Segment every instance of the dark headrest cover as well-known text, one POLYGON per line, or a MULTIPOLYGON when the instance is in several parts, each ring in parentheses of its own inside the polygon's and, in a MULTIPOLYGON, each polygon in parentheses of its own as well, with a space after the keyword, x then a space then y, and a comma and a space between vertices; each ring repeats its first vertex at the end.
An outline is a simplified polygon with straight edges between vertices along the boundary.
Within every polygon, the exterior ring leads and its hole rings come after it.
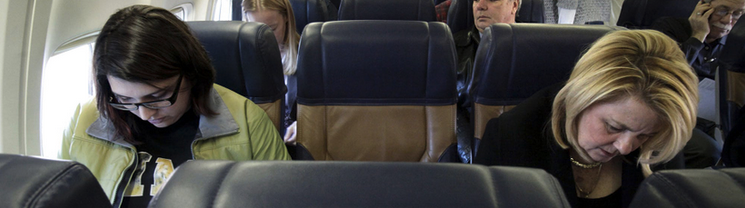
POLYGON ((284 83, 281 58, 275 37, 270 27, 262 23, 235 21, 197 21, 195 22, 187 22, 208 53, 216 72, 216 83, 234 91, 250 99, 257 104, 273 102, 283 98, 287 89, 284 83))
POLYGON ((75 162, 45 159, 18 155, 0 154, 0 207, 7 208, 26 208, 59 207, 63 208, 92 207, 111 207, 110 201, 94 176, 84 165, 75 162))
POLYGON ((444 23, 438 22, 367 20, 333 21, 308 25, 300 43, 297 75, 298 79, 298 103, 308 105, 341 105, 346 104, 369 105, 389 104, 416 105, 424 104, 433 105, 448 105, 456 103, 455 66, 455 50, 452 36, 444 23))
POLYGON ((630 28, 641 29, 649 28, 657 19, 664 17, 672 17, 685 18, 689 17, 699 0, 625 0, 622 7, 618 20, 617 25, 630 28))
POLYGON ((195 208, 200 207, 382 207, 569 207, 560 185, 554 177, 542 170, 538 169, 507 167, 490 167, 474 165, 447 163, 367 162, 302 162, 284 161, 267 162, 189 161, 180 166, 166 185, 151 202, 151 207, 195 208))
POLYGON ((481 80, 474 80, 469 89, 476 103, 491 105, 514 105, 529 97, 541 89, 566 80, 569 76, 581 54, 585 50, 598 38, 611 31, 622 28, 613 26, 587 25, 563 25, 518 23, 514 24, 498 24, 492 25, 485 30, 477 52, 474 64, 474 73, 480 74, 481 80))
POLYGON ((720 127, 725 138, 722 154, 722 159, 725 165, 732 167, 745 167, 745 136, 745 108, 733 100, 728 100, 737 93, 729 92, 736 89, 737 84, 733 83, 730 87, 729 80, 736 80, 730 72, 741 73, 745 73, 745 33, 745 20, 736 24, 727 36, 727 43, 723 48, 719 60, 720 66, 718 71, 719 77, 717 81, 719 85, 719 94, 720 127))
POLYGON ((642 183, 632 201, 630 207, 682 208, 709 207, 742 207, 745 203, 745 168, 729 168, 731 169, 710 170, 692 169, 665 171, 661 171, 650 176, 642 183))
POLYGON ((432 0, 343 0, 339 9, 339 20, 409 20, 432 21, 436 21, 435 5, 432 0))
POLYGON ((312 22, 322 22, 329 21, 337 19, 337 9, 335 6, 331 6, 327 5, 327 0, 290 0, 291 5, 294 13, 297 32, 301 34, 303 30, 306 25, 312 22))
POLYGON ((544 23, 544 9, 543 0, 520 0, 524 2, 522 2, 520 8, 516 17, 516 22, 521 23, 544 23))
POLYGON ((473 0, 452 0, 451 5, 448 11, 447 19, 447 23, 452 33, 456 33, 463 30, 468 30, 474 27, 474 21, 473 17, 472 6, 473 0))

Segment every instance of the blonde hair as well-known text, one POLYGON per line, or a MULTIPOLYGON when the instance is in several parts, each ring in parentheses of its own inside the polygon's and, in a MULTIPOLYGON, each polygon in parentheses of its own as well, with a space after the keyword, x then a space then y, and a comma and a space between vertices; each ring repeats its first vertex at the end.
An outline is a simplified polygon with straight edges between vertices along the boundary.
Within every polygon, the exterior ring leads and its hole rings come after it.
POLYGON ((610 33, 596 41, 580 59, 574 68, 568 81, 555 98, 552 111, 551 126, 554 138, 563 149, 573 147, 580 156, 587 159, 591 157, 577 144, 579 117, 585 109, 597 103, 632 97, 637 98, 645 103, 656 112, 662 123, 661 131, 640 146, 640 157, 637 163, 641 163, 645 174, 651 174, 650 165, 669 161, 680 151, 690 138, 696 121, 698 98, 698 80, 692 69, 687 63, 682 52, 676 42, 660 32, 649 30, 625 30, 610 33))
POLYGON ((298 45, 300 37, 296 29, 294 13, 289 0, 243 0, 242 5, 244 14, 250 12, 262 10, 271 10, 278 11, 281 15, 287 19, 287 23, 285 26, 285 31, 283 43, 284 43, 281 56, 282 56, 283 71, 285 75, 292 75, 296 72, 297 64, 297 55, 298 45))

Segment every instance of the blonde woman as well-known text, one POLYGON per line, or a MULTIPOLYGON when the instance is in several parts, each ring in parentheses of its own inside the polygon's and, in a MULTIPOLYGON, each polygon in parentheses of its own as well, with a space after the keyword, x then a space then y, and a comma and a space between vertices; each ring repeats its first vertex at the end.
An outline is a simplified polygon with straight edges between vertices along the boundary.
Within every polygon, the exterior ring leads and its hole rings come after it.
POLYGON ((615 31, 599 39, 579 60, 566 84, 552 87, 541 91, 508 112, 488 123, 475 163, 489 165, 502 165, 541 168, 558 178, 566 195, 573 207, 627 207, 641 181, 652 172, 650 166, 674 161, 682 164, 680 157, 676 157, 691 136, 696 120, 698 97, 697 86, 698 80, 686 61, 676 42, 659 32, 648 30, 615 31))
POLYGON ((297 66, 297 50, 300 37, 296 29, 295 19, 291 5, 288 0, 243 0, 242 6, 246 21, 251 22, 260 22, 266 24, 272 29, 278 44, 280 50, 283 67, 283 71, 285 76, 285 81, 288 87, 288 92, 286 98, 286 110, 285 126, 288 126, 284 138, 285 143, 294 144, 295 142, 296 118, 294 117, 296 106, 297 84, 295 74, 297 66))

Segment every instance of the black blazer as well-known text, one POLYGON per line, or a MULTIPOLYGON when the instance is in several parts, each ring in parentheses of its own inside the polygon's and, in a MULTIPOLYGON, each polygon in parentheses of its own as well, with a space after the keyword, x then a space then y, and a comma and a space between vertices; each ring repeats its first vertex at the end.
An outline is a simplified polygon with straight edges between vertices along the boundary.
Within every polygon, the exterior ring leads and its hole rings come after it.
MULTIPOLYGON (((491 119, 488 123, 481 143, 474 161, 475 164, 513 166, 538 168, 543 169, 557 178, 561 185, 569 202, 573 207, 577 207, 578 201, 568 150, 562 149, 555 141, 549 124, 553 100, 556 95, 563 85, 558 84, 542 90, 527 99, 511 110, 503 114, 499 118, 491 119)), ((636 165, 638 150, 626 156, 623 165, 621 192, 622 198, 621 207, 628 207, 638 187, 644 178, 641 167, 636 165)), ((682 157, 676 157, 676 165, 682 165, 682 157)))

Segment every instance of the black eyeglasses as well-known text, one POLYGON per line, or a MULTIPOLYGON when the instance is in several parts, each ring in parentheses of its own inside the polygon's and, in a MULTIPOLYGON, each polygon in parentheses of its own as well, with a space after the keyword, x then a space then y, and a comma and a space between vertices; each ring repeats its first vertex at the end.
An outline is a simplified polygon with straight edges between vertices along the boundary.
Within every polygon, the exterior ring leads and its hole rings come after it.
MULTIPOLYGON (((166 99, 148 102, 138 103, 122 103, 108 102, 112 107, 119 110, 132 111, 137 110, 141 106, 151 109, 160 109, 172 106, 177 99, 179 92, 181 82, 182 78, 182 75, 180 75, 177 82, 176 86, 171 97, 166 99)), ((109 100, 116 100, 114 97, 109 100)))

